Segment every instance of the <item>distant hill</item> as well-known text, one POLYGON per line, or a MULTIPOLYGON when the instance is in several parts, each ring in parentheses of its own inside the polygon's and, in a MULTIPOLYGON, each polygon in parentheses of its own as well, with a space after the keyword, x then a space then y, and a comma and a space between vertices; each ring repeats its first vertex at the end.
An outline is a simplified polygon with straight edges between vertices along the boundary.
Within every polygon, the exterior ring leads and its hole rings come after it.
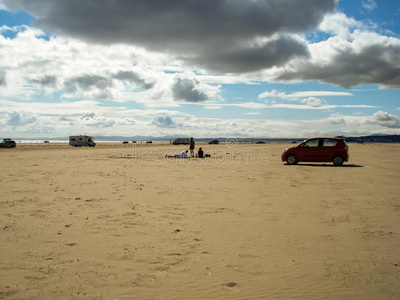
POLYGON ((400 143, 400 135, 372 135, 370 136, 351 137, 347 137, 345 141, 350 142, 365 143, 363 142, 372 143, 400 143))

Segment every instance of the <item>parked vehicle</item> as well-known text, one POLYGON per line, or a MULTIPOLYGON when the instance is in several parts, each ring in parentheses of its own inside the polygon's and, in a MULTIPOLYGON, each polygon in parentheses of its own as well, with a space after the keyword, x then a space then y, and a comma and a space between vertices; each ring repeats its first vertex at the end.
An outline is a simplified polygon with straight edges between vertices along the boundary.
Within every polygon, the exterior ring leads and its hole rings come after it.
POLYGON ((208 143, 209 144, 219 144, 219 140, 213 140, 208 143))
POLYGON ((172 144, 175 145, 188 145, 189 143, 189 138, 176 138, 173 142, 172 144))
POLYGON ((2 142, 0 142, 0 148, 15 148, 16 146, 16 145, 15 141, 11 140, 11 138, 4 138, 2 142))
POLYGON ((128 141, 124 141, 121 143, 125 144, 128 144, 128 141))
POLYGON ((286 161, 290 165, 296 164, 299 162, 333 162, 334 165, 339 166, 343 164, 344 162, 348 162, 349 158, 348 150, 349 148, 344 138, 320 137, 318 138, 311 138, 304 141, 298 145, 294 147, 288 148, 284 150, 281 156, 282 161, 286 161))
POLYGON ((77 136, 70 136, 69 139, 69 145, 76 147, 87 146, 92 147, 96 146, 96 143, 94 141, 93 137, 84 135, 81 135, 77 136))

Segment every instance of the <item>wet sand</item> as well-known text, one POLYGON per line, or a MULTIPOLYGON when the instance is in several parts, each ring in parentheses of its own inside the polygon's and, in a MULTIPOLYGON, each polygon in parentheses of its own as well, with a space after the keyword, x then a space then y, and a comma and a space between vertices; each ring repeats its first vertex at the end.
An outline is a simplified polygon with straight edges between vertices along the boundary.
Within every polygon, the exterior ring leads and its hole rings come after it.
POLYGON ((288 166, 280 161, 280 155, 286 144, 200 145, 212 157, 205 159, 167 159, 163 156, 181 152, 186 147, 169 145, 102 144, 92 148, 75 148, 61 144, 19 145, 14 149, 0 149, 1 172, 0 223, 0 299, 400 299, 400 254, 400 144, 350 144, 350 162, 341 167, 335 167, 331 164, 303 164, 288 166))

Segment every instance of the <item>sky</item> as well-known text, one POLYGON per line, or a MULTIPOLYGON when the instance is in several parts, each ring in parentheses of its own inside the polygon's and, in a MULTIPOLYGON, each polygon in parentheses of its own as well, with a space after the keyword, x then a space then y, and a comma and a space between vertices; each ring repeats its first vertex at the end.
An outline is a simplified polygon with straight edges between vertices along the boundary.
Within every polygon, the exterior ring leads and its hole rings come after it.
POLYGON ((96 136, 169 136, 265 138, 307 138, 315 136, 355 136, 375 134, 400 134, 400 0, 394 0, 194 0, 85 0, 0 0, 0 137, 22 138, 59 137, 80 134, 96 136))

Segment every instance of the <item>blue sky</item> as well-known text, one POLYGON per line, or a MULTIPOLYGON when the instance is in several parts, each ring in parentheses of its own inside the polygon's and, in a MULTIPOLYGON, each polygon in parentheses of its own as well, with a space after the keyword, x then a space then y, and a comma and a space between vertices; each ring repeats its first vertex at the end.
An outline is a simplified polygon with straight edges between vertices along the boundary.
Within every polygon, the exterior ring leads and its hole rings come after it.
POLYGON ((150 135, 160 137, 170 135, 204 137, 310 137, 318 135, 337 135, 400 134, 400 21, 400 2, 396 0, 377 1, 371 0, 328 0, 312 1, 302 0, 284 1, 260 0, 245 2, 237 0, 195 1, 181 1, 141 0, 129 2, 118 0, 111 2, 105 0, 54 2, 47 0, 0 0, 0 137, 57 137, 79 134, 110 136, 150 135))

